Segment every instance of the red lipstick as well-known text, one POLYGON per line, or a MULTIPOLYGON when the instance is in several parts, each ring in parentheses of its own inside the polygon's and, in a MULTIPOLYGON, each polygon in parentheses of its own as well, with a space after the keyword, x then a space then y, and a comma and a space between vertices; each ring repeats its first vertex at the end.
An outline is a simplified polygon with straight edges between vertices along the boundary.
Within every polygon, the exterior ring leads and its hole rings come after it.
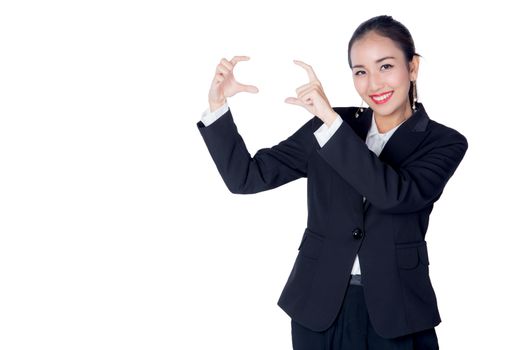
POLYGON ((383 93, 377 94, 369 95, 373 101, 377 104, 383 104, 389 101, 389 100, 393 94, 393 90, 391 90, 391 91, 383 93), (377 98, 380 97, 384 97, 380 99, 377 98), (385 99, 384 96, 387 96, 385 99))

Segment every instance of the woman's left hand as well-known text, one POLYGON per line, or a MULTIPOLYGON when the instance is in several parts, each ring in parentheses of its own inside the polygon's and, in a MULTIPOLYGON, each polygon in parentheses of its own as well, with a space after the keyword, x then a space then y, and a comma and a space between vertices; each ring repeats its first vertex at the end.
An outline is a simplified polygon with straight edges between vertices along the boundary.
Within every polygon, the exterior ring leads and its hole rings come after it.
POLYGON ((289 97, 284 100, 287 103, 298 105, 303 107, 329 125, 337 118, 337 114, 332 108, 324 92, 321 84, 310 65, 298 60, 294 60, 294 62, 306 70, 309 78, 309 83, 303 85, 296 89, 297 97, 289 97))

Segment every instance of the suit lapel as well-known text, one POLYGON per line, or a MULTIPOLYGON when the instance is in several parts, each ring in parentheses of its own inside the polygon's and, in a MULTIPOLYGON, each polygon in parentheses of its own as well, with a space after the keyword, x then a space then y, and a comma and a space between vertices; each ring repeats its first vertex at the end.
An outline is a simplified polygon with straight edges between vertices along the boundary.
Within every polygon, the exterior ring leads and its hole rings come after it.
POLYGON ((347 116, 345 117, 350 125, 356 133, 362 140, 364 142, 366 142, 366 137, 370 128, 372 120, 372 110, 369 108, 367 108, 357 116, 359 117, 355 119, 355 114, 356 108, 350 108, 347 116))
MULTIPOLYGON (((429 122, 429 118, 422 103, 416 101, 417 111, 408 119, 394 132, 385 145, 382 151, 379 155, 379 159, 397 169, 408 156, 420 145, 427 133, 427 127, 429 122)), ((368 107, 359 117, 352 121, 353 115, 347 119, 354 130, 364 142, 372 121, 372 109, 368 107)), ((370 205, 366 199, 364 205, 364 211, 366 211, 370 205)), ((355 109, 352 110, 355 114, 355 109)))

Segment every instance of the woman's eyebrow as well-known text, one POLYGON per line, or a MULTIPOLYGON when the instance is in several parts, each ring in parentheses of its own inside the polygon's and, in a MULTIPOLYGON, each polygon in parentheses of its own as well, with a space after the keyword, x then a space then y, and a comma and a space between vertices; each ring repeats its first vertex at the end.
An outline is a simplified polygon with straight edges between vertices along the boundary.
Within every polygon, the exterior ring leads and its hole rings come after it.
MULTIPOLYGON (((375 61, 375 63, 378 63, 384 60, 388 59, 392 58, 390 59, 395 59, 395 57, 391 56, 388 56, 381 58, 375 61)), ((352 69, 357 67, 361 67, 365 68, 365 66, 363 65, 354 65, 353 64, 352 69)))

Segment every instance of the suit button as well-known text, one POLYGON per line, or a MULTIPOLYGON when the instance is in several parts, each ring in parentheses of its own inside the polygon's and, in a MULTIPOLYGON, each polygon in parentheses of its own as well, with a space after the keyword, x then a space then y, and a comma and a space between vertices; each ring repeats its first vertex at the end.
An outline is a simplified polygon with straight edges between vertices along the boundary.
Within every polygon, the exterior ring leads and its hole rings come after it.
POLYGON ((354 239, 361 239, 363 237, 363 233, 361 229, 357 228, 352 232, 352 234, 354 239))

